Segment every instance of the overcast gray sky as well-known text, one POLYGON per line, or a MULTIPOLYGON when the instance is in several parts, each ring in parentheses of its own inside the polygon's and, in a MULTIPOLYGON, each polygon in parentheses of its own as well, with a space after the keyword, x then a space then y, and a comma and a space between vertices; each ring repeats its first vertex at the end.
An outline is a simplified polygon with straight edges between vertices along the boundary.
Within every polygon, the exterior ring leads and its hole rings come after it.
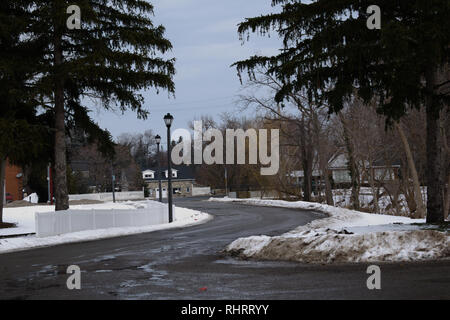
POLYGON ((116 137, 125 132, 143 132, 149 128, 165 137, 164 115, 169 112, 175 117, 174 128, 187 128, 188 122, 203 115, 210 115, 214 117, 225 111, 235 111, 234 101, 241 88, 235 69, 229 67, 233 62, 246 58, 256 53, 265 54, 274 54, 281 43, 274 38, 265 38, 252 36, 251 41, 242 44, 237 33, 237 24, 247 17, 253 17, 274 11, 269 0, 152 0, 155 7, 155 23, 164 25, 166 29, 166 36, 172 43, 174 47, 172 54, 177 60, 176 65, 177 73, 174 79, 176 87, 176 98, 169 98, 166 92, 162 92, 158 95, 152 90, 144 93, 146 100, 146 106, 151 112, 149 119, 145 121, 137 119, 136 114, 131 112, 123 114, 95 110, 92 115, 99 123, 101 127, 106 128, 116 137))

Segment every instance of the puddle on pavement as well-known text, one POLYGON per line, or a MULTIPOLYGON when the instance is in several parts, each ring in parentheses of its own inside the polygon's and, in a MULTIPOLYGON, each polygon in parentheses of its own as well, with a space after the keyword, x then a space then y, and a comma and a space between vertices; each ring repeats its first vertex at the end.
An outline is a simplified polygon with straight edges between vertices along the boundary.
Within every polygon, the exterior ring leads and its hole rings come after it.
POLYGON ((218 264, 226 264, 235 266, 240 267, 246 267, 267 268, 291 267, 295 267, 298 265, 296 264, 291 262, 287 262, 257 261, 245 260, 241 260, 230 258, 226 258, 224 259, 220 259, 213 262, 213 263, 218 264))

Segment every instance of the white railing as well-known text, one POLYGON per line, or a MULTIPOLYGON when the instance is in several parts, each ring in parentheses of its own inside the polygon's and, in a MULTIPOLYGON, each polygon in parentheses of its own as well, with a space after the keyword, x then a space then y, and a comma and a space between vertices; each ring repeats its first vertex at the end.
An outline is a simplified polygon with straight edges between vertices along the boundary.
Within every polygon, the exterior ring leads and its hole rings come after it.
MULTIPOLYGON (((87 194, 69 195, 69 201, 84 200, 105 201, 103 202, 113 201, 113 196, 112 192, 110 193, 99 193, 87 194)), ((145 199, 144 191, 134 191, 132 192, 116 192, 115 197, 117 201, 140 200, 145 199)))

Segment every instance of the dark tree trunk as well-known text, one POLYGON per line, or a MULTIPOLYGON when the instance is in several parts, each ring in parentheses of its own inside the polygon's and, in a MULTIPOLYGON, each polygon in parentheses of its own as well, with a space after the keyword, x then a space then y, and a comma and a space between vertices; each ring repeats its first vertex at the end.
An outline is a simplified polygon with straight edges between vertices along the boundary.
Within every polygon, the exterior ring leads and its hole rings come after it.
MULTIPOLYGON (((442 168, 444 196, 444 218, 447 219, 449 215, 450 207, 450 149, 448 143, 448 129, 445 124, 448 124, 447 114, 450 109, 448 104, 446 103, 443 110, 441 112, 441 139, 443 147, 442 156, 442 162, 443 167, 442 168)), ((450 81, 450 73, 448 77, 450 81)))
POLYGON ((359 194, 359 172, 354 154, 353 146, 349 130, 348 129, 346 121, 341 113, 339 115, 340 119, 343 126, 343 132, 345 145, 347 150, 348 158, 348 168, 350 175, 351 179, 352 193, 352 197, 351 195, 353 209, 358 210, 360 209, 359 194))
POLYGON ((330 172, 328 166, 328 156, 327 147, 325 142, 322 136, 324 134, 320 128, 318 117, 315 112, 313 118, 314 130, 314 134, 316 137, 316 141, 319 159, 320 170, 322 174, 325 185, 325 189, 326 201, 328 205, 334 206, 333 194, 332 193, 332 188, 330 180, 330 172))
POLYGON ((334 206, 333 192, 332 189, 330 178, 330 173, 327 166, 327 168, 322 170, 322 171, 324 175, 325 186, 326 196, 326 201, 328 205, 334 206))
POLYGON ((426 105, 427 127, 427 223, 444 223, 444 218, 442 176, 441 154, 440 127, 440 113, 439 106, 433 95, 436 82, 436 70, 430 70, 426 75, 426 79, 428 95, 426 105))
POLYGON ((4 195, 5 189, 5 185, 4 187, 5 179, 5 172, 7 159, 0 159, 0 224, 4 223, 3 222, 3 213, 4 201, 5 193, 4 195))
POLYGON ((67 181, 66 147, 65 126, 64 85, 64 77, 59 66, 61 66, 63 61, 63 54, 61 46, 61 42, 62 40, 61 35, 56 35, 54 41, 54 63, 56 68, 55 83, 54 82, 55 90, 55 165, 54 170, 55 174, 54 183, 54 192, 56 203, 55 211, 67 210, 69 207, 69 203, 67 181))
POLYGON ((303 200, 308 202, 311 201, 312 185, 312 178, 311 180, 312 173, 311 171, 312 165, 309 160, 307 154, 307 152, 304 152, 304 155, 302 163, 303 167, 304 175, 303 185, 304 193, 303 200))
POLYGON ((446 220, 449 216, 450 206, 450 173, 447 178, 447 186, 444 195, 444 217, 446 220))
POLYGON ((352 197, 353 209, 358 210, 360 209, 359 192, 359 171, 357 167, 355 159, 354 160, 353 150, 349 151, 349 167, 352 183, 352 197))
POLYGON ((306 132, 304 119, 302 119, 300 123, 300 141, 301 151, 302 165, 304 174, 303 181, 303 200, 308 202, 311 201, 312 185, 312 174, 313 160, 311 157, 312 152, 310 152, 310 144, 307 137, 307 132, 306 132))
POLYGON ((413 213, 414 218, 424 218, 426 214, 424 203, 422 199, 421 185, 420 184, 419 178, 415 164, 410 146, 406 136, 401 126, 399 123, 395 123, 395 126, 398 132, 404 148, 406 157, 411 174, 413 182, 414 192, 414 198, 416 207, 416 211, 417 212, 413 213))

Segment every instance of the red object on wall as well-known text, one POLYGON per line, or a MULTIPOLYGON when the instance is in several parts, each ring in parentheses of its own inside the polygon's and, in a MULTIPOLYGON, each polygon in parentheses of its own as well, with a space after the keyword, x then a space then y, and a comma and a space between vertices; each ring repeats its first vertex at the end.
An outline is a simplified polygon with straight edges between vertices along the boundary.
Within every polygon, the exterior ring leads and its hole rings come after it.
POLYGON ((11 194, 13 198, 13 201, 21 200, 23 199, 23 195, 22 191, 23 187, 23 181, 22 170, 19 166, 11 165, 8 160, 6 167, 5 175, 6 191, 6 192, 11 194))

